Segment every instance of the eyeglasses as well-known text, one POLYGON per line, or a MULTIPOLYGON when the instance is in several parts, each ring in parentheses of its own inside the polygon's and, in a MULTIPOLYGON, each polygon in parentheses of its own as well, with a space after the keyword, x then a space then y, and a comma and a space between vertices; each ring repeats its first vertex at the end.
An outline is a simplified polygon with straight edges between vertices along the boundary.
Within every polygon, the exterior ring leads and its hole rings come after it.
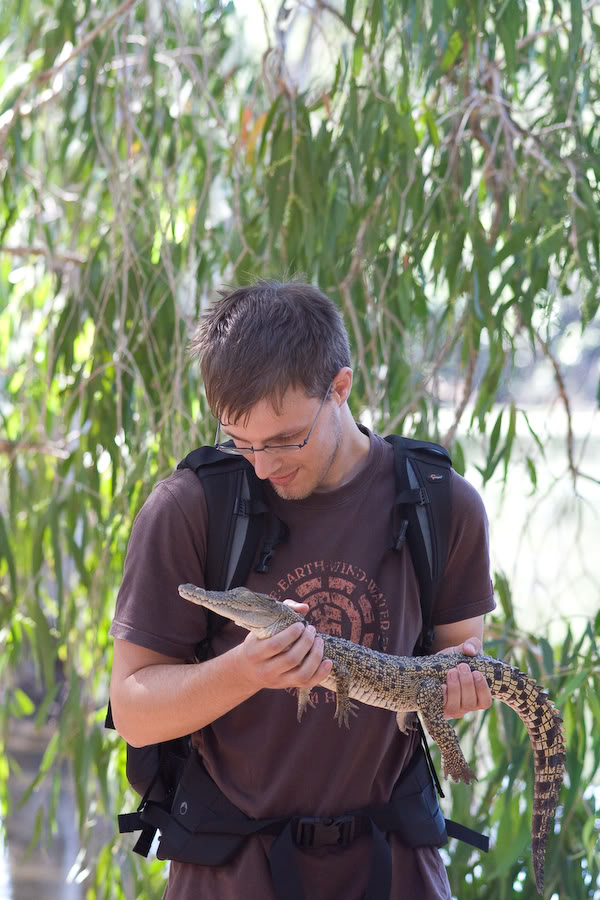
POLYGON ((225 443, 219 443, 219 439, 221 427, 221 422, 219 419, 214 448, 230 455, 245 456, 259 452, 278 453, 301 450, 308 442, 314 429, 320 413, 329 395, 332 386, 331 384, 322 400, 313 422, 306 437, 302 443, 298 444, 266 445, 262 448, 246 447, 238 447, 234 445, 232 441, 225 443))

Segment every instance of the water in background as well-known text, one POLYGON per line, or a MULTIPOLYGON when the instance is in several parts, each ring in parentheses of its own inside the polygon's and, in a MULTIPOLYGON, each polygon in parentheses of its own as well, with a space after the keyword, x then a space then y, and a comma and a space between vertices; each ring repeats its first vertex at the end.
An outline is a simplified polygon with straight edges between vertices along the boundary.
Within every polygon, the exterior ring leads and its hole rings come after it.
POLYGON ((517 623, 525 630, 547 636, 551 643, 560 640, 565 631, 564 620, 568 619, 574 632, 580 632, 600 608, 600 556, 597 549, 600 532, 600 483, 591 479, 600 479, 600 413, 593 409, 582 409, 573 414, 574 445, 573 454, 575 465, 581 472, 574 487, 567 465, 564 413, 560 410, 549 414, 547 409, 528 410, 528 417, 544 448, 545 459, 540 459, 540 451, 521 420, 506 486, 502 484, 502 465, 498 466, 497 475, 482 488, 480 475, 474 467, 466 470, 465 476, 481 491, 490 519, 491 570, 503 572, 510 582, 517 623), (526 460, 528 454, 536 460, 537 490, 534 497, 526 460))
POLYGON ((68 776, 63 777, 57 810, 57 833, 48 843, 44 841, 30 853, 26 852, 31 839, 38 809, 42 806, 46 809, 50 800, 51 786, 45 781, 29 798, 21 809, 16 808, 28 785, 38 773, 43 755, 52 733, 48 728, 37 731, 31 721, 20 720, 11 724, 8 750, 22 769, 21 775, 14 777, 15 811, 6 824, 8 841, 3 845, 0 838, 0 900, 81 900, 84 894, 80 885, 69 881, 68 877, 79 852, 79 840, 76 827, 75 801, 68 776))

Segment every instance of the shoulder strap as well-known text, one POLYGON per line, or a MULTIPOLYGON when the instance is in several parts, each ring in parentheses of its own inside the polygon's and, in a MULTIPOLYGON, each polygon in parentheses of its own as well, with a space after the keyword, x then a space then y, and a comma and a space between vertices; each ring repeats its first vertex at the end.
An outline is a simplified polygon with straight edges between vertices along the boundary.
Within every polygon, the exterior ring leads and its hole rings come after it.
POLYGON ((439 591, 447 557, 451 516, 450 482, 451 459, 446 449, 435 443, 415 440, 391 434, 385 438, 394 448, 396 483, 396 495, 392 515, 392 549, 399 550, 407 542, 419 584, 423 627, 420 640, 414 651, 415 655, 424 655, 430 652, 433 641, 432 614, 439 591))
POLYGON ((191 468, 202 482, 207 505, 208 525, 207 565, 205 575, 205 586, 215 590, 223 590, 243 585, 254 561, 261 537, 263 541, 255 571, 266 573, 275 547, 288 538, 288 528, 272 511, 265 502, 262 482, 255 474, 252 465, 243 457, 229 456, 211 447, 201 447, 191 452, 178 464, 177 468, 191 468))
MULTIPOLYGON (((211 447, 203 446, 189 453, 178 465, 177 469, 190 468, 202 482, 208 515, 205 587, 215 590, 224 590, 243 585, 254 562, 261 539, 262 545, 254 571, 266 573, 276 546, 288 537, 288 528, 265 503, 262 481, 255 475, 252 465, 244 457, 227 455, 211 447)), ((205 658, 213 636, 226 622, 223 618, 208 611, 207 634, 197 649, 198 658, 205 658)))
POLYGON ((208 519, 207 538, 207 557, 205 575, 206 586, 216 590, 224 590, 242 584, 251 568, 262 533, 268 508, 264 502, 262 486, 250 463, 242 457, 228 456, 211 447, 200 447, 187 455, 178 465, 178 469, 188 468, 193 470, 202 483, 207 506, 208 519))

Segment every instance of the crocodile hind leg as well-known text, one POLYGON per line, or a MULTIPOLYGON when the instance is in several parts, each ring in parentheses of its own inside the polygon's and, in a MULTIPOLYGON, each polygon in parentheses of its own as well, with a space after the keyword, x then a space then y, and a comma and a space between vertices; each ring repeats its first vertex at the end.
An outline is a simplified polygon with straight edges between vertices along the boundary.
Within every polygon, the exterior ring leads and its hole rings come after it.
POLYGON ((444 717, 444 704, 442 686, 437 679, 427 678, 421 682, 417 697, 417 705, 430 737, 440 746, 444 775, 451 778, 455 781, 462 781, 468 784, 477 779, 473 772, 466 762, 455 733, 452 727, 444 717))
POLYGON ((398 727, 401 732, 406 735, 416 730, 417 730, 417 714, 413 711, 397 711, 396 718, 398 727))

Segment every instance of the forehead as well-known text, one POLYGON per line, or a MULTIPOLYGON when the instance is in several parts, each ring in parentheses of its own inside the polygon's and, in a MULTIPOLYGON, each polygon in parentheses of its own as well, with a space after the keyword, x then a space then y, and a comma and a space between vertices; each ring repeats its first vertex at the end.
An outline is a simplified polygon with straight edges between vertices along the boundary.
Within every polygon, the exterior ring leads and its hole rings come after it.
POLYGON ((308 396, 303 389, 289 388, 280 399, 275 397, 263 398, 252 407, 249 412, 237 417, 231 417, 225 412, 221 421, 223 427, 229 432, 241 437, 258 440, 265 440, 271 437, 287 432, 292 432, 305 426, 307 417, 315 413, 313 408, 318 398, 308 396))

